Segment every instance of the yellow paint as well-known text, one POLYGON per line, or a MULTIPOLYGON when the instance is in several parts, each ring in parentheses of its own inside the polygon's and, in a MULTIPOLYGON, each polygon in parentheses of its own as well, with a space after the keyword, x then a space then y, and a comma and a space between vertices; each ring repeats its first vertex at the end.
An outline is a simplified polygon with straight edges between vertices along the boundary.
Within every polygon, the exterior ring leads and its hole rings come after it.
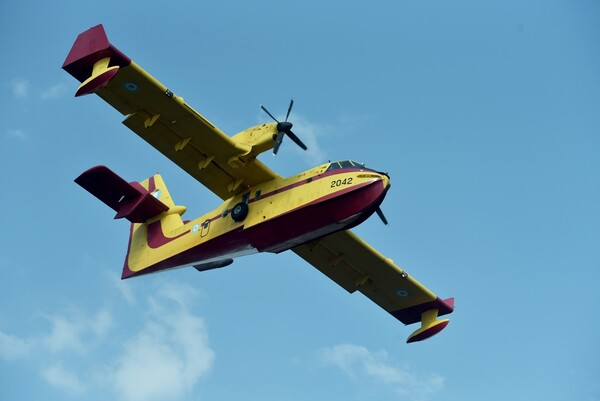
POLYGON ((95 62, 92 69, 92 75, 81 84, 78 88, 77 93, 89 83, 101 75, 109 71, 120 69, 118 66, 108 67, 110 61, 110 57, 105 57, 95 62))
POLYGON ((157 121, 160 116, 160 114, 156 114, 151 117, 145 120, 144 125, 147 128, 151 127, 157 121))

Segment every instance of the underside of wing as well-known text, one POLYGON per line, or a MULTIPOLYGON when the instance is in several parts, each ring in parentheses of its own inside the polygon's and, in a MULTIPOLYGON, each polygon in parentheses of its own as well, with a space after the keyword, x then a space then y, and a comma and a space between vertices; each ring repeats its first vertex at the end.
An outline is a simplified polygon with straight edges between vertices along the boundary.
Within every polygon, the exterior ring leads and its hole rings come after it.
POLYGON ((293 251, 349 292, 360 291, 378 305, 406 325, 421 322, 421 327, 409 336, 408 342, 424 340, 441 331, 448 323, 448 319, 437 320, 437 317, 451 313, 454 308, 454 299, 442 300, 403 270, 394 264, 392 260, 385 257, 351 231, 342 231, 297 247, 293 251))
POLYGON ((274 123, 255 127, 243 135, 229 137, 192 108, 180 97, 150 75, 108 41, 101 24, 79 35, 62 67, 82 83, 77 91, 76 95, 96 93, 126 117, 124 124, 224 200, 249 187, 278 177, 275 173, 256 159, 257 155, 274 145, 273 136, 277 131, 274 123))

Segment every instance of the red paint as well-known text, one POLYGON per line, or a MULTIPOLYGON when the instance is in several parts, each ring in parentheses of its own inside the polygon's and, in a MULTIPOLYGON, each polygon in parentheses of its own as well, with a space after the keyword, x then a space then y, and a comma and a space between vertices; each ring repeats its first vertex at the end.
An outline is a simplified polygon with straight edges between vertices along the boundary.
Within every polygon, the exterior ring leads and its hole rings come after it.
POLYGON ((107 85, 110 80, 118 73, 119 69, 115 67, 115 69, 108 70, 95 77, 95 78, 78 88, 75 94, 76 97, 95 93, 97 91, 107 85))
POLYGON ((421 341, 429 338, 440 332, 448 325, 449 321, 444 321, 426 330, 415 336, 410 337, 407 341, 407 343, 409 343, 421 341))
POLYGON ((126 218, 132 222, 141 223, 146 221, 150 218, 168 210, 168 207, 150 194, 146 189, 136 182, 129 183, 124 180, 105 166, 96 166, 86 171, 76 178, 75 182, 81 186, 117 212, 115 218, 126 218))
POLYGON ((387 190, 382 184, 381 179, 371 182, 344 189, 316 200, 280 216, 268 220, 248 229, 253 246, 262 252, 279 252, 334 232, 354 227, 370 216, 382 202, 387 190))
POLYGON ((111 58, 109 66, 115 66, 124 67, 130 64, 131 60, 109 42, 106 34, 102 25, 97 25, 79 35, 64 62, 62 68, 81 82, 89 78, 92 74, 93 66, 95 62, 104 58, 109 57, 111 58))
POLYGON ((155 182, 155 178, 156 177, 152 176, 148 179, 148 191, 152 193, 153 192, 154 192, 156 188, 155 182))
POLYGON ((225 255, 250 249, 247 238, 244 234, 241 226, 239 229, 231 231, 216 238, 210 241, 205 242, 148 267, 143 270, 136 272, 130 270, 126 259, 122 275, 122 279, 152 273, 163 270, 176 267, 202 263, 204 261, 225 257, 225 255))
POLYGON ((155 249, 160 247, 191 232, 190 230, 184 232, 174 237, 166 237, 163 233, 160 220, 148 224, 147 231, 147 243, 150 248, 155 249))

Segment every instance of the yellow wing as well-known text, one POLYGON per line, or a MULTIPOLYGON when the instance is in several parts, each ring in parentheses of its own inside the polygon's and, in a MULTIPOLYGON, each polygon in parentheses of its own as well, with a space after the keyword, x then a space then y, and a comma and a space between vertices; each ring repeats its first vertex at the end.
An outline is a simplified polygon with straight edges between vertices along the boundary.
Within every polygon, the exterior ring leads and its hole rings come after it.
POLYGON ((409 337, 408 342, 419 341, 438 333, 447 325, 448 319, 436 320, 437 316, 452 313, 454 306, 453 299, 442 300, 396 265, 352 232, 348 230, 329 235, 318 240, 293 248, 293 251, 349 292, 360 291, 378 305, 405 324, 410 324, 422 321, 422 326, 409 337))
POLYGON ((62 67, 82 83, 75 95, 96 93, 126 117, 124 124, 221 198, 226 199, 252 186, 279 177, 274 172, 256 159, 257 154, 273 146, 272 136, 277 133, 274 122, 252 128, 230 138, 161 83, 155 79, 134 62, 109 43, 101 24, 79 35, 62 67))

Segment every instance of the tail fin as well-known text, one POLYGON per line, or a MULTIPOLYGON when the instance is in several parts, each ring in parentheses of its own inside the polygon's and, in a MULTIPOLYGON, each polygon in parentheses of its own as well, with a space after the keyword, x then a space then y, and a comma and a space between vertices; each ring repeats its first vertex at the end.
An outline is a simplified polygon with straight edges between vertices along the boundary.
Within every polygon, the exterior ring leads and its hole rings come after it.
POLYGON ((184 206, 176 206, 161 176, 157 174, 139 183, 133 182, 129 183, 105 166, 95 166, 81 174, 75 181, 79 185, 117 212, 115 218, 127 218, 131 223, 128 250, 121 278, 127 278, 132 276, 173 267, 169 262, 165 263, 165 259, 169 257, 171 252, 161 246, 180 236, 184 225, 181 215, 187 210, 184 206), (166 237, 165 234, 174 234, 174 237, 166 237))

